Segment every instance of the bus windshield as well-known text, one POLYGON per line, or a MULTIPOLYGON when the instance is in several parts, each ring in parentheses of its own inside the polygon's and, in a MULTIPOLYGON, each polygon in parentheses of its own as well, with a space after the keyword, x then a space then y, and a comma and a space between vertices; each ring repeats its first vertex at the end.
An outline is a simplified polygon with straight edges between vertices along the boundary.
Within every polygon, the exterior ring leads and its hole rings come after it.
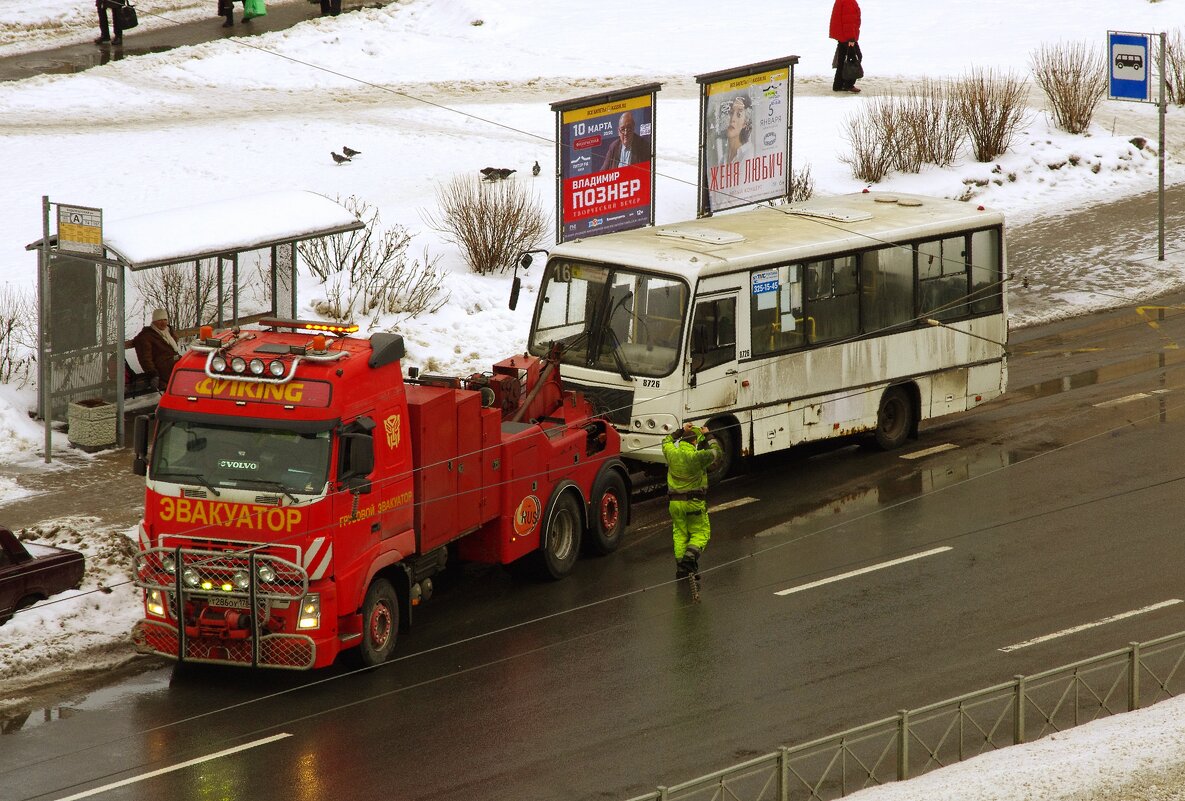
POLYGON ((155 479, 177 483, 202 485, 217 493, 218 488, 247 489, 286 493, 319 494, 325 489, 330 459, 330 431, 299 433, 282 429, 235 427, 179 420, 162 420, 153 450, 151 475, 155 479))
POLYGON ((553 342, 562 345, 561 363, 617 372, 628 381, 634 376, 665 376, 673 372, 677 365, 688 301, 688 287, 682 280, 668 276, 660 276, 607 265, 599 265, 563 259, 550 261, 544 277, 528 347, 532 354, 544 356, 553 342))

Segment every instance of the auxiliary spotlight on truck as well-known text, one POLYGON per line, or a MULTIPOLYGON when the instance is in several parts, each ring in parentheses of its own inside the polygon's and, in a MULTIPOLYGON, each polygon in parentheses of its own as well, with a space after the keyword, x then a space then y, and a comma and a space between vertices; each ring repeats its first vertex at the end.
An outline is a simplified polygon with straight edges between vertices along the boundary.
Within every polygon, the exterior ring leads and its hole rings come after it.
POLYGON ((557 357, 520 355, 501 360, 488 372, 460 378, 402 373, 403 338, 389 332, 354 338, 355 326, 270 318, 257 329, 239 328, 216 333, 207 325, 177 364, 157 409, 150 444, 148 416, 136 419, 134 471, 146 477, 146 500, 135 565, 135 584, 144 590, 145 615, 132 632, 140 649, 184 661, 302 669, 327 666, 343 651, 353 648, 363 665, 376 665, 390 657, 399 632, 411 624, 412 608, 432 595, 432 580, 452 553, 461 559, 498 564, 533 562, 538 573, 557 580, 571 571, 581 548, 600 555, 615 550, 629 520, 629 477, 619 455, 620 437, 580 394, 562 390, 557 357))

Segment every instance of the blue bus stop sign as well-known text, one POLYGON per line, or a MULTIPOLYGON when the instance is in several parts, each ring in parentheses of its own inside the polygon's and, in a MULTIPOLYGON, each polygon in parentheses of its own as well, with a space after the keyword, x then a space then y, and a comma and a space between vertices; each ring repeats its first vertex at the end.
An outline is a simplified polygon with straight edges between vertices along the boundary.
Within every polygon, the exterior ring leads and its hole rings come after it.
POLYGON ((1150 102, 1150 75, 1151 69, 1149 36, 1145 34, 1125 33, 1110 31, 1108 35, 1108 59, 1110 99, 1150 102))

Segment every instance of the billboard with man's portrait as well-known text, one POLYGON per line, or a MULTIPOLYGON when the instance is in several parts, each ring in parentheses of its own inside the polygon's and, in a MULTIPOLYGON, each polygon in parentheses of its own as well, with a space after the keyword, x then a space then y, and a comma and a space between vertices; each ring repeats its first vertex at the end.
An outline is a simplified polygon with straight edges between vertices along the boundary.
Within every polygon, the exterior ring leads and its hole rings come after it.
POLYGON ((643 226, 653 222, 654 98, 657 84, 614 93, 551 104, 557 115, 558 197, 557 242, 643 226))
POLYGON ((790 182, 790 130, 792 91, 791 68, 785 59, 773 65, 754 65, 732 72, 697 77, 701 84, 701 179, 699 216, 707 216, 719 211, 788 195, 790 182))

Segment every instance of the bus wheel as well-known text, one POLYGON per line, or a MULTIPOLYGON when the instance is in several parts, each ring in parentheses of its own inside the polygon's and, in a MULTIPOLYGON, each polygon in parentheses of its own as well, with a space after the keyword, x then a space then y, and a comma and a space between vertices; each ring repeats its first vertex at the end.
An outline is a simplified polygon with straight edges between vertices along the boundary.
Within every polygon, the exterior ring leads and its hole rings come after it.
POLYGON ((721 450, 721 455, 707 471, 709 485, 716 485, 731 475, 735 468, 737 458, 735 429, 722 424, 719 429, 709 425, 709 439, 714 439, 719 443, 721 450))
POLYGON ((360 647, 360 659, 365 666, 372 667, 383 663, 389 658, 394 649, 399 627, 399 608, 397 596, 391 584, 385 579, 379 578, 374 581, 369 588, 363 604, 363 635, 360 647))
POLYGON ((592 502, 586 547, 594 555, 606 555, 617 549, 626 525, 629 507, 629 497, 624 480, 616 470, 608 470, 596 479, 592 492, 592 502))
POLYGON ((557 580, 568 575, 574 567, 579 554, 582 526, 579 507, 571 492, 564 492, 556 501, 542 534, 537 560, 542 577, 557 580))
POLYGON ((907 440, 911 429, 914 412, 912 402, 908 394, 902 387, 895 386, 887 389, 881 399, 878 411, 875 441, 880 448, 887 451, 901 447, 907 440))

